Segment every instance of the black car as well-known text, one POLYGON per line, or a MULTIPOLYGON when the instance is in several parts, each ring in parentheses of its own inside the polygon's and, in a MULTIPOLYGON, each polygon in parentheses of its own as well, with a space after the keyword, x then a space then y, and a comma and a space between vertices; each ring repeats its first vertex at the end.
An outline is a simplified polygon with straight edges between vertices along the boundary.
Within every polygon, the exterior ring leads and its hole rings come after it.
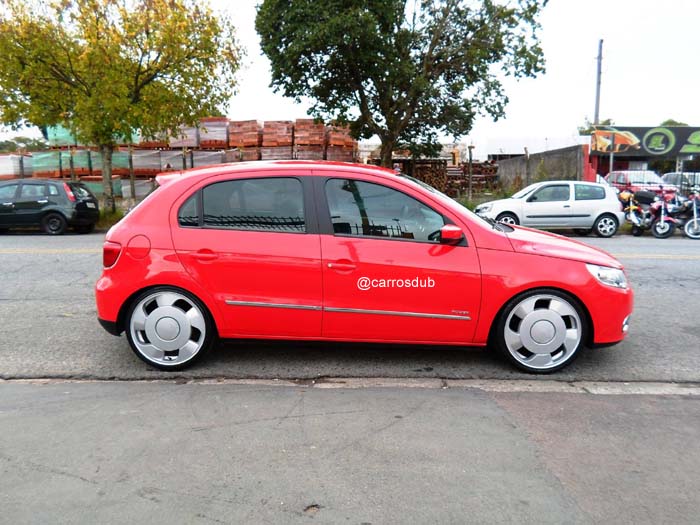
POLYGON ((52 235, 60 235, 70 226, 80 233, 88 233, 92 231, 99 217, 98 201, 85 185, 79 182, 44 179, 0 180, 0 231, 18 227, 22 228, 38 226, 45 232, 52 235))

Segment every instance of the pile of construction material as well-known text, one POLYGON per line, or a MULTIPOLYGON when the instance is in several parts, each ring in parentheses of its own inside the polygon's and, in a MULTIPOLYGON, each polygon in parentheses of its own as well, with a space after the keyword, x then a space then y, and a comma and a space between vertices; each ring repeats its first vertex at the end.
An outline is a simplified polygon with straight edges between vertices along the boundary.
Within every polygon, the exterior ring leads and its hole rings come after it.
POLYGON ((357 143, 350 135, 349 127, 338 125, 332 125, 327 127, 327 136, 326 159, 331 161, 352 162, 356 160, 358 151, 357 143))
POLYGON ((263 132, 261 152, 261 160, 283 160, 293 158, 294 125, 292 121, 265 121, 263 127, 263 132))
POLYGON ((27 155, 10 154, 8 155, 0 155, 0 180, 28 177, 32 177, 33 167, 33 160, 31 156, 27 155))
POLYGON ((302 160, 320 160, 324 159, 326 140, 326 130, 325 126, 322 122, 311 119, 296 119, 294 129, 294 158, 302 160))
POLYGON ((226 149, 229 143, 228 134, 228 118, 224 117, 207 117, 200 120, 199 141, 199 147, 203 149, 226 149))
POLYGON ((260 149, 262 145, 263 135, 262 125, 256 120, 248 120, 246 121, 230 121, 228 125, 228 147, 231 149, 225 152, 225 162, 248 161, 253 161, 260 160, 260 149))

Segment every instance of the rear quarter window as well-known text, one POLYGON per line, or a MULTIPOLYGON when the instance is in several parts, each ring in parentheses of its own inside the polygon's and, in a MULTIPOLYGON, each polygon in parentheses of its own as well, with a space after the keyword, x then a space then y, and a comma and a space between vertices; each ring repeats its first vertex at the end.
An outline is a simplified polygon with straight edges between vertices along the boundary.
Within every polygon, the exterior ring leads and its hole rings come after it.
POLYGON ((605 199, 606 194, 604 187, 575 184, 575 200, 600 200, 605 199))

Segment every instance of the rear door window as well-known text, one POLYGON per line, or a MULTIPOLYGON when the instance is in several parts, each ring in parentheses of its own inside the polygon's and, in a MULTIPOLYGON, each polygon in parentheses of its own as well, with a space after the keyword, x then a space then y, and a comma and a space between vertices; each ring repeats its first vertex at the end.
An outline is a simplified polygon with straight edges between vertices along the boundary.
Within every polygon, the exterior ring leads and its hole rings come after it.
POLYGON ((301 181, 297 178, 272 177, 225 181, 212 184, 202 189, 203 227, 212 228, 302 233, 306 232, 303 192, 301 181))

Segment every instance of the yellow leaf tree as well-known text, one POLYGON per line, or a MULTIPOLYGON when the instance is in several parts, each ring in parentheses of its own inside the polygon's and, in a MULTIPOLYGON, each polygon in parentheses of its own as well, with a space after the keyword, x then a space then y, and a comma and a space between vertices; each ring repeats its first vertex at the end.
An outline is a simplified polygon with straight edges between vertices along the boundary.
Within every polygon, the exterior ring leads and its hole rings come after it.
POLYGON ((176 129, 181 125, 192 125, 202 116, 222 113, 233 93, 242 52, 235 37, 235 30, 230 20, 213 12, 206 2, 193 0, 3 0, 0 15, 0 122, 14 127, 31 124, 41 127, 62 124, 68 126, 80 141, 100 147, 103 165, 103 182, 106 201, 114 208, 111 180, 113 150, 120 141, 128 140, 136 128, 150 136, 176 129))

